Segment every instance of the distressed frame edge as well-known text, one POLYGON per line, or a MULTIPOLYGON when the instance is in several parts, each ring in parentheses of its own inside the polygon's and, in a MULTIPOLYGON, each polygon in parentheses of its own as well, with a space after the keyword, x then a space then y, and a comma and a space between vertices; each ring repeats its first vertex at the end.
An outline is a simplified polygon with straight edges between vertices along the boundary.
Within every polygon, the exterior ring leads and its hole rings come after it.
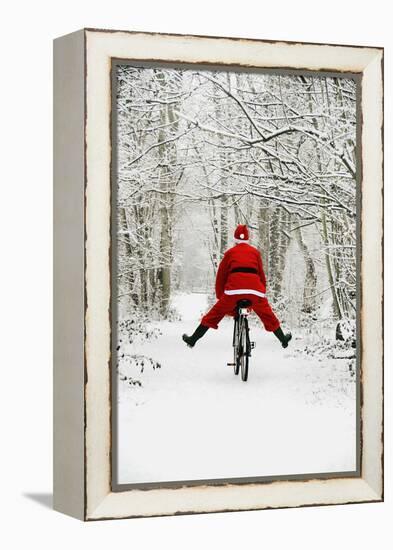
MULTIPOLYGON (((109 491, 99 504, 91 509, 86 511, 86 515, 85 519, 102 519, 110 517, 139 517, 145 515, 172 515, 175 513, 193 513, 193 511, 186 511, 170 512, 161 514, 159 513, 143 514, 129 515, 125 516, 121 515, 113 516, 112 515, 106 516, 105 511, 107 507, 106 504, 110 504, 107 499, 111 500, 111 496, 115 494, 109 491)), ((381 501, 383 498, 383 479, 382 480, 382 485, 381 489, 378 485, 376 491, 374 483, 371 485, 364 480, 367 478, 360 478, 357 480, 364 489, 369 489, 368 494, 368 498, 366 502, 370 502, 381 501)), ((364 47, 369 50, 373 49, 376 57, 380 56, 383 64, 383 50, 380 48, 374 48, 364 47)), ((265 505, 255 508, 246 508, 249 509, 259 509, 272 507, 267 505, 265 505)), ((322 505, 328 503, 322 501, 318 503, 313 503, 316 505, 322 505)), ((222 508, 217 510, 209 510, 209 512, 214 512, 224 511, 222 508)), ((380 474, 382 478, 383 478, 383 468, 381 462, 381 470, 380 474)), ((356 500, 356 499, 352 502, 364 502, 363 500, 356 500)), ((195 513, 203 513, 203 510, 195 511, 194 512, 195 513)), ((231 511, 239 510, 239 508, 231 508, 231 511)), ((381 273, 381 265, 378 266, 379 273, 381 273)), ((383 190, 383 178, 381 184, 381 190, 383 190)), ((135 494, 137 491, 126 491, 127 493, 131 492, 135 494)), ((333 502, 328 504, 339 504, 339 502, 333 502)), ((313 504, 300 504, 300 506, 307 505, 313 505, 313 504)), ((277 508, 286 506, 273 506, 277 508)), ((383 88, 381 94, 382 92, 381 101, 383 96, 383 88)), ((382 450, 382 461, 383 459, 383 448, 382 450)), ((382 72, 380 75, 382 82, 382 72)), ((264 42, 258 40, 255 42, 264 42)), ((380 298, 383 299, 383 293, 380 298)), ((381 399, 383 396, 381 392, 381 399)), ((231 40, 237 40, 235 39, 228 39, 231 40)), ((363 68, 366 69, 367 65, 363 68)), ((345 45, 344 48, 348 48, 345 45)), ((381 147, 383 145, 381 141, 381 147)), ((162 489, 158 491, 164 491, 162 489)), ((138 34, 143 34, 141 33, 135 33, 138 34)), ((306 482, 300 482, 303 483, 308 483, 306 482)))
MULTIPOLYGON (((167 511, 155 510, 150 506, 150 511, 136 510, 123 513, 119 512, 114 515, 113 510, 114 503, 111 498, 115 493, 109 493, 96 508, 85 516, 84 520, 88 522, 93 521, 130 519, 137 519, 189 515, 214 514, 225 513, 302 508, 333 506, 341 506, 361 504, 375 504, 384 502, 383 496, 375 492, 372 487, 361 478, 358 478, 355 485, 350 489, 354 492, 360 491, 361 495, 339 498, 335 497, 328 503, 326 496, 321 496, 319 500, 315 498, 303 498, 302 502, 291 502, 287 504, 282 503, 262 502, 256 505, 245 504, 247 505, 226 506, 218 505, 209 509, 205 503, 201 505, 196 504, 189 508, 185 507, 180 510, 175 506, 167 511)), ((232 487, 229 483, 224 488, 226 491, 232 487)), ((304 485, 308 480, 298 482, 304 485)), ((159 493, 165 489, 155 489, 159 493)), ((296 481, 291 481, 287 483, 296 483, 296 481)), ((212 487, 204 487, 209 490, 212 487)), ((247 484, 249 487, 254 484, 247 484)), ((349 478, 342 478, 345 480, 349 478)))
POLYGON ((233 36, 205 35, 182 33, 173 33, 154 31, 147 31, 123 29, 112 29, 89 27, 85 27, 83 30, 87 33, 121 33, 131 35, 140 34, 150 36, 163 36, 179 38, 223 40, 248 42, 253 43, 278 44, 292 45, 323 46, 361 49, 384 50, 384 46, 372 45, 374 46, 368 46, 355 44, 327 43, 302 41, 279 39, 268 39, 233 36))
POLYGON ((384 498, 384 307, 384 149, 384 51, 380 49, 364 69, 362 77, 362 150, 361 164, 362 176, 362 215, 361 238, 362 253, 361 264, 361 277, 367 281, 362 283, 361 310, 361 317, 368 315, 368 323, 362 322, 362 367, 362 410, 361 419, 363 425, 361 435, 367 447, 367 452, 362 459, 362 475, 379 496, 381 502, 384 498), (375 337, 377 357, 376 358, 377 368, 370 372, 371 357, 370 359, 371 346, 364 346, 365 341, 369 343, 375 337), (374 279, 370 282, 369 264, 375 261, 374 279), (373 409, 374 417, 370 415, 369 409, 373 409), (377 286, 376 291, 372 285, 373 280, 377 286), (364 381, 364 372, 369 379, 364 381), (370 101, 373 97, 378 99, 374 102, 370 101), (375 298, 375 305, 371 302, 375 298))

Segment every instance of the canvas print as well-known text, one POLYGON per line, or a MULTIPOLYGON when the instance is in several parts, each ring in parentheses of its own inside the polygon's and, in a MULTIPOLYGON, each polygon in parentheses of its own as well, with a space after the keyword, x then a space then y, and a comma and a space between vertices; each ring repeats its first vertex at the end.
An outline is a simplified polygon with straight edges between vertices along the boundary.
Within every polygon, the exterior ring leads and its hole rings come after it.
POLYGON ((360 197, 357 191, 359 179, 359 84, 355 75, 245 70, 209 67, 139 64, 122 60, 112 63, 112 343, 113 354, 112 437, 113 480, 119 487, 137 484, 291 478, 357 474, 359 460, 359 241, 360 197))

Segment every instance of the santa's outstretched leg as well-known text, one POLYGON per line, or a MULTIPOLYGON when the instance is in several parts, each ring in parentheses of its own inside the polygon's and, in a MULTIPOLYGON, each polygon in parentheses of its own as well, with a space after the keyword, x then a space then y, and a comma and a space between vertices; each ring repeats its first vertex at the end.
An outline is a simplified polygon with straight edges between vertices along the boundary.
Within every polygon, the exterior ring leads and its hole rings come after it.
POLYGON ((283 332, 281 328, 282 327, 279 327, 273 332, 277 338, 278 338, 281 343, 283 348, 287 348, 288 346, 289 341, 292 339, 292 335, 290 332, 285 334, 283 332))
POLYGON ((182 337, 183 341, 186 342, 187 345, 192 348, 199 339, 202 338, 209 328, 209 327, 200 324, 191 336, 186 335, 188 334, 183 334, 182 337))

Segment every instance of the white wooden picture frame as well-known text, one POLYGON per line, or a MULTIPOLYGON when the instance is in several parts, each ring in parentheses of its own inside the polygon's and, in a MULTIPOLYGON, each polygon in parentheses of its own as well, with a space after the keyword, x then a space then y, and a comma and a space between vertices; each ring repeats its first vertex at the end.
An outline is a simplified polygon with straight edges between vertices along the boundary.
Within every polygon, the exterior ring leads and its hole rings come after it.
POLYGON ((257 40, 84 29, 54 40, 54 279, 54 509, 83 520, 91 520, 351 503, 383 501, 383 117, 383 48, 280 42, 257 40), (235 483, 183 485, 112 490, 111 380, 111 110, 111 69, 113 60, 158 63, 179 63, 274 70, 357 74, 361 84, 361 173, 360 268, 361 340, 359 412, 359 470, 356 475, 235 483))

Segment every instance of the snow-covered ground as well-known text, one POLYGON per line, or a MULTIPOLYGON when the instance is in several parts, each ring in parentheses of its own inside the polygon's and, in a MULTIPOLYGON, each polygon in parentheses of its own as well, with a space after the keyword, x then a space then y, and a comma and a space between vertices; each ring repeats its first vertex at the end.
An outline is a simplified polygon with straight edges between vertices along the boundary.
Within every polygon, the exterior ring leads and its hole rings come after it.
POLYGON ((252 326, 251 339, 256 341, 250 365, 249 380, 245 384, 226 363, 232 361, 232 321, 228 318, 223 320, 217 332, 211 329, 193 349, 187 348, 181 338, 183 332, 192 333, 207 307, 206 295, 201 294, 177 295, 174 305, 183 321, 159 323, 162 334, 157 339, 135 342, 125 351, 155 359, 162 365, 158 370, 146 365, 142 374, 135 368, 124 366, 123 373, 142 380, 142 387, 118 380, 118 483, 130 483, 247 477, 351 471, 356 470, 356 385, 348 370, 348 361, 340 359, 318 359, 293 351, 306 345, 305 338, 295 334, 289 349, 283 350, 275 336, 264 331, 262 327, 252 326))

